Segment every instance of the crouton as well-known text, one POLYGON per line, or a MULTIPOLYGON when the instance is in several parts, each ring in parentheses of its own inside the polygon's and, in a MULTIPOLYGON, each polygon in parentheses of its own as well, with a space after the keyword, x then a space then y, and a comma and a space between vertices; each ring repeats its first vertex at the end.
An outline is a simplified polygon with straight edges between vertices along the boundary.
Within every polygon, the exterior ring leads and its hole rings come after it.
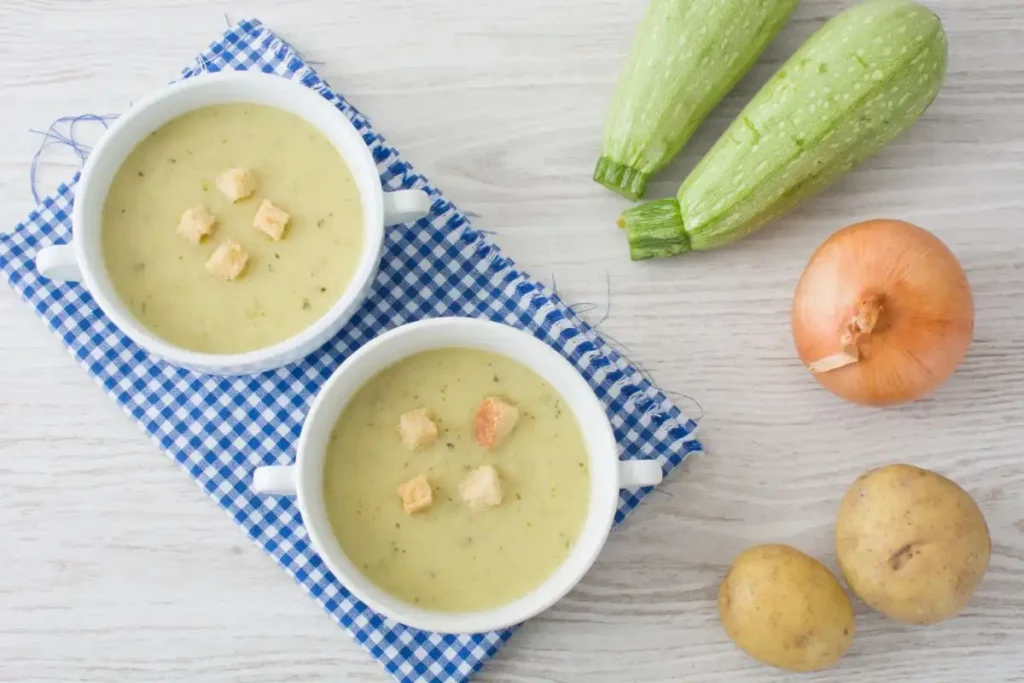
POLYGON ((264 199, 259 208, 254 218, 253 226, 268 235, 275 241, 279 241, 283 236, 285 229, 291 218, 289 214, 268 200, 264 199))
POLYGON ((432 489, 425 475, 420 475, 400 485, 397 490, 398 494, 401 498, 405 513, 410 515, 429 507, 432 503, 432 489))
POLYGON ((420 408, 401 415, 399 421, 399 430, 403 444, 410 450, 415 450, 422 447, 428 446, 434 442, 438 435, 438 429, 425 408, 420 408))
POLYGON ((198 245, 202 239, 210 234, 217 219, 208 211, 204 205, 200 205, 187 210, 182 214, 176 231, 194 245, 198 245))
POLYGON ((478 445, 485 449, 490 449, 498 446, 513 430, 517 423, 519 415, 516 407, 496 397, 487 397, 482 401, 477 410, 474 425, 474 437, 478 445))
POLYGON ((485 465, 474 470, 460 483, 459 488, 461 496, 471 509, 478 510, 496 506, 502 502, 503 496, 502 484, 497 471, 493 466, 485 465))
POLYGON ((238 243, 228 240, 218 246, 206 263, 207 271, 226 280, 233 280, 239 277, 247 264, 249 258, 248 254, 238 243))
POLYGON ((229 201, 236 202, 250 196, 256 190, 256 178, 248 168, 236 167, 221 172, 215 179, 216 186, 229 201))

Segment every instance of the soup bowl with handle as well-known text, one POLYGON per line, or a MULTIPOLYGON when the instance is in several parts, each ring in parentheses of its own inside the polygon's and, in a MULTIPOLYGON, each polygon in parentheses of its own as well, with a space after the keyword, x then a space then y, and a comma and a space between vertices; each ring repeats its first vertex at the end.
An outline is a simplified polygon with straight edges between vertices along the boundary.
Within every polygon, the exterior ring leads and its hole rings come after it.
POLYGON ((432 201, 424 190, 383 191, 375 162, 362 137, 347 117, 318 93, 296 81, 265 73, 234 71, 205 74, 174 83, 139 101, 113 124, 89 156, 76 189, 72 215, 73 243, 46 247, 39 252, 35 264, 42 275, 53 280, 82 282, 105 315, 127 336, 146 351, 173 364, 206 373, 225 375, 263 372, 296 361, 324 344, 342 328, 365 298, 375 278, 383 247, 385 226, 418 220, 429 212, 432 201), (153 334, 134 317, 116 293, 104 263, 101 238, 103 205, 116 172, 139 142, 168 122, 198 108, 241 101, 273 107, 295 115, 312 125, 335 147, 351 173, 359 192, 363 221, 363 249, 350 284, 330 309, 310 326, 291 337, 267 347, 242 353, 224 354, 202 353, 179 347, 153 334))
MULTIPOLYGON (((299 437, 294 465, 261 466, 254 471, 253 485, 258 494, 295 495, 311 544, 333 574, 354 596, 379 613, 411 627, 445 633, 475 633, 510 627, 543 612, 570 591, 589 570, 607 540, 619 502, 620 490, 657 485, 664 476, 661 460, 620 460, 614 434, 602 403, 578 371, 561 354, 530 334, 499 323, 467 318, 438 318, 403 325, 367 343, 346 360, 325 383, 308 412, 299 437), (338 418, 358 390, 384 369, 419 352, 445 348, 466 348, 482 350, 510 358, 533 371, 555 389, 571 409, 583 437, 589 460, 590 483, 588 507, 581 529, 567 557, 539 586, 515 600, 492 609, 468 612, 450 612, 424 609, 392 596, 372 582, 349 559, 333 534, 324 499, 324 466, 329 438, 338 418)), ((401 504, 396 494, 394 505, 401 504)))

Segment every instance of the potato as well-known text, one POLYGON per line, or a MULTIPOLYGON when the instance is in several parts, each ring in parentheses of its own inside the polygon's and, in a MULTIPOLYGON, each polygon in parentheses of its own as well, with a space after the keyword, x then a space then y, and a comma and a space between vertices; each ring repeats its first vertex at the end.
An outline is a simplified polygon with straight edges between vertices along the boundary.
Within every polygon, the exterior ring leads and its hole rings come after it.
POLYGON ((823 564, 792 547, 785 545, 759 545, 746 550, 737 557, 720 587, 718 598, 719 616, 728 635, 741 649, 759 661, 779 668, 802 672, 821 670, 832 666, 848 649, 856 629, 852 604, 837 579, 823 564))
POLYGON ((836 526, 836 546, 839 565, 851 590, 870 606, 894 619, 911 624, 930 624, 949 618, 964 608, 988 566, 991 548, 989 532, 983 515, 971 496, 952 481, 936 473, 908 465, 896 464, 866 472, 855 481, 841 503, 836 526))

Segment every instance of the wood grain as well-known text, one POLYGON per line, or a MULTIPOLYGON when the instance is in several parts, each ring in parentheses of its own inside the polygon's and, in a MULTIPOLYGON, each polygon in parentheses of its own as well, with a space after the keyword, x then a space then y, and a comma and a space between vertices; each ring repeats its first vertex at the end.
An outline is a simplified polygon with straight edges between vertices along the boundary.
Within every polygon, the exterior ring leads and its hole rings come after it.
MULTIPOLYGON (((0 131, 0 225, 13 226, 31 207, 26 171, 40 139, 29 132, 64 114, 120 112, 135 98, 167 81, 232 19, 255 15, 297 45, 426 174, 495 236, 506 252, 572 302, 592 302, 602 330, 693 412, 703 409, 702 429, 709 455, 684 466, 614 535, 592 572, 568 598, 521 630, 478 680, 588 682, 698 680, 707 683, 748 683, 792 680, 745 658, 727 641, 716 620, 714 591, 732 557, 749 543, 789 542, 835 566, 831 537, 834 514, 845 488, 861 470, 893 461, 909 461, 950 475, 977 497, 995 538, 992 566, 969 609, 957 619, 926 629, 904 628, 858 606, 858 632, 852 650, 834 671, 802 677, 805 681, 1024 681, 1024 359, 1024 245, 1020 238, 1024 179, 1024 13, 1018 0, 928 0, 949 29, 951 53, 947 86, 922 121, 881 155, 777 225, 727 250, 659 263, 631 264, 612 221, 625 204, 589 181, 607 102, 644 0, 488 0, 225 2, 218 0, 0 0, 0 131), (939 234, 962 260, 976 294, 976 339, 963 368, 937 395, 908 407, 879 411, 848 406, 819 389, 796 360, 787 323, 792 290, 810 253, 831 231, 856 220, 884 215, 914 221, 939 234)), ((383 670, 338 628, 110 402, 8 288, 0 290, 0 614, 0 681, 384 681, 383 670)), ((715 112, 679 159, 652 184, 650 195, 669 195, 745 101, 803 39, 850 0, 807 0, 764 58, 715 112)), ((41 185, 49 189, 73 170, 72 156, 49 153, 41 185)))

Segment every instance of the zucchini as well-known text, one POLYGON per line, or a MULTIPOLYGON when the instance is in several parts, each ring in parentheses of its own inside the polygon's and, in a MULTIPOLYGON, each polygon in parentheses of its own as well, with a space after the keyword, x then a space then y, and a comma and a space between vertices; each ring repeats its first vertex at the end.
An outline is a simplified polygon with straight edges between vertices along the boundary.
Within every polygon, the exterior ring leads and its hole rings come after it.
POLYGON ((594 180, 633 201, 642 197, 649 177, 668 164, 693 134, 711 110, 752 66, 798 5, 800 0, 651 0, 615 92, 605 125, 602 155, 596 164, 594 180))
POLYGON ((834 17, 820 29, 769 80, 684 181, 675 198, 646 203, 624 212, 618 222, 627 232, 632 260, 666 257, 690 251, 716 248, 744 237, 829 185, 910 127, 935 99, 944 78, 947 58, 947 40, 938 16, 912 0, 867 0, 834 17))

